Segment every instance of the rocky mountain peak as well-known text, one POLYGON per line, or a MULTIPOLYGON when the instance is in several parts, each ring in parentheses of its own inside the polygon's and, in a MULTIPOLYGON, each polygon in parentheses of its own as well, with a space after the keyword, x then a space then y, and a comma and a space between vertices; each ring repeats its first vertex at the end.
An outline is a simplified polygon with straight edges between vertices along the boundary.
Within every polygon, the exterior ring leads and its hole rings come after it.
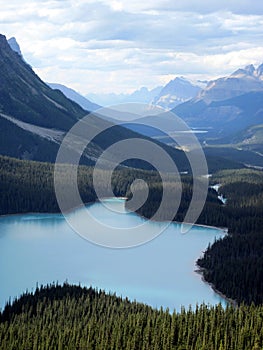
POLYGON ((256 75, 260 78, 263 79, 263 63, 260 65, 259 65, 256 71, 256 75))
POLYGON ((22 56, 22 51, 21 53, 20 47, 15 38, 14 37, 10 37, 12 38, 8 39, 8 41, 7 41, 12 50, 16 52, 21 56, 22 56))
POLYGON ((255 68, 253 64, 249 64, 251 65, 247 65, 244 69, 249 75, 253 75, 255 71, 255 68))
POLYGON ((201 88, 193 84, 189 81, 183 77, 176 77, 165 85, 157 96, 153 99, 153 104, 160 106, 166 109, 170 109, 175 107, 177 105, 196 96, 201 89, 201 88))
POLYGON ((241 68, 232 73, 230 77, 236 77, 238 78, 248 76, 254 76, 254 74, 256 70, 253 64, 249 64, 251 65, 248 65, 243 68, 241 68))
POLYGON ((10 46, 8 44, 7 41, 7 40, 5 36, 6 35, 0 34, 0 49, 5 49, 10 46))
POLYGON ((0 34, 0 42, 2 42, 6 41, 6 36, 2 34, 0 34))
POLYGON ((217 79, 209 82, 206 88, 201 91, 197 98, 198 100, 202 100, 209 104, 213 101, 220 101, 247 93, 251 91, 263 91, 263 64, 256 69, 253 64, 251 64, 237 70, 229 76, 217 79))

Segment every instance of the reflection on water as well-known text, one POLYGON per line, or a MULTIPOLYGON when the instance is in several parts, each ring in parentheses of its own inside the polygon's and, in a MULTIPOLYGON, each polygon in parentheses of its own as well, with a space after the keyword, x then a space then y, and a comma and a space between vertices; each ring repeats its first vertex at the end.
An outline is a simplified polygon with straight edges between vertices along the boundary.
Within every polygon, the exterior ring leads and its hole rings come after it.
MULTIPOLYGON (((189 233, 184 235, 180 233, 180 225, 175 223, 169 226, 161 235, 150 242, 139 247, 120 250, 99 247, 83 239, 73 232, 61 215, 55 214, 29 214, 0 217, 0 308, 11 297, 17 296, 27 289, 31 291, 35 288, 36 284, 44 284, 58 281, 62 283, 67 280, 71 283, 79 283, 105 289, 126 297, 150 304, 155 307, 161 306, 179 310, 181 306, 205 302, 213 305, 219 302, 226 303, 207 284, 203 283, 200 276, 194 272, 196 260, 206 248, 209 242, 222 235, 221 231, 215 229, 200 227, 193 227, 189 233)), ((118 209, 119 213, 109 210, 101 202, 89 206, 90 213, 106 225, 116 225, 119 229, 139 225, 144 220, 133 213, 126 212, 124 208, 124 200, 115 200, 106 202, 114 209, 118 209)), ((84 222, 91 231, 93 229, 84 211, 80 209, 71 213, 79 220, 84 222)), ((145 230, 152 230, 155 225, 163 225, 155 222, 150 222, 145 226, 145 230)))

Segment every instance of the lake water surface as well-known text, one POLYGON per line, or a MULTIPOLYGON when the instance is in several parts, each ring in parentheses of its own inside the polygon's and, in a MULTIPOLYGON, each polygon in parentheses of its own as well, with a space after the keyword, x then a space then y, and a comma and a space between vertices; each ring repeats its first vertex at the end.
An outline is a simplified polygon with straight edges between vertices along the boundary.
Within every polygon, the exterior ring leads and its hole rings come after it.
MULTIPOLYGON (((32 292, 37 284, 44 284, 58 281, 62 283, 66 280, 70 283, 79 283, 104 289, 126 297, 158 307, 162 306, 180 311, 181 305, 187 306, 205 302, 213 305, 221 302, 224 306, 226 302, 201 280, 201 276, 194 272, 196 260, 213 240, 222 235, 222 231, 216 229, 195 226, 186 234, 182 234, 180 230, 180 224, 173 223, 159 236, 153 240, 139 247, 124 249, 110 249, 95 245, 78 236, 69 226, 63 216, 59 214, 27 214, 19 215, 0 217, 0 309, 8 299, 19 295, 27 289, 32 292)), ((99 220, 122 227, 127 227, 141 223, 144 219, 132 213, 126 212, 124 208, 124 200, 113 199, 112 206, 120 208, 121 213, 115 213, 108 210, 100 203, 96 203, 89 206, 90 212, 99 220)), ((87 220, 86 212, 80 209, 71 214, 76 216, 80 220, 87 220)), ((148 222, 144 229, 151 230, 153 225, 163 225, 155 222, 148 222)))

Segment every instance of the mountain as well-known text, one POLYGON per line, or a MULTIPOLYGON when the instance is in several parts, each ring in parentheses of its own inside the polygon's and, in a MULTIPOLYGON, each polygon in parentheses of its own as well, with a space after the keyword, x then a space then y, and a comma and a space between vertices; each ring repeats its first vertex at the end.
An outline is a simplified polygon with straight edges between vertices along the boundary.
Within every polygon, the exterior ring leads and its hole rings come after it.
POLYGON ((96 103, 102 106, 109 106, 127 103, 133 103, 133 102, 137 103, 150 104, 154 98, 158 95, 162 88, 163 87, 159 86, 155 88, 150 90, 146 87, 142 87, 139 89, 135 91, 130 94, 117 94, 113 93, 105 94, 95 94, 91 93, 87 95, 87 98, 96 103))
MULTIPOLYGON (((86 125, 91 132, 95 132, 100 128, 108 129, 92 140, 86 148, 81 159, 81 164, 93 165, 105 149, 120 141, 135 138, 144 139, 162 147, 176 162, 179 171, 190 171, 190 165, 182 151, 152 140, 126 128, 114 125, 111 121, 104 120, 97 114, 89 114, 75 102, 67 98, 61 91, 52 89, 40 79, 18 53, 12 50, 4 35, 0 35, 0 154, 22 159, 28 159, 49 162, 54 162, 61 143, 67 131, 81 119, 88 114, 86 125)), ((208 160, 211 172, 217 170, 219 165, 224 168, 239 167, 240 164, 215 160, 212 158, 208 160)), ((148 163, 135 159, 125 162, 125 166, 130 166, 140 168, 152 169, 148 163)), ((108 153, 107 163, 114 160, 114 154, 108 153)), ((85 129, 80 136, 86 139, 85 129)), ((76 153, 71 146, 68 151, 76 153)), ((126 114, 125 110, 118 113, 126 114)))
POLYGON ((228 147, 226 146, 233 147, 241 153, 240 151, 254 153, 254 157, 256 155, 262 159, 260 166, 263 166, 263 124, 256 124, 258 125, 253 125, 246 128, 238 132, 233 135, 228 136, 216 140, 212 140, 208 143, 210 148, 217 147, 228 147))
POLYGON ((263 151, 263 124, 257 124, 259 125, 254 125, 247 128, 236 134, 231 140, 231 142, 235 142, 240 148, 248 150, 253 150, 261 154, 262 157, 263 151))
POLYGON ((54 90, 59 90, 68 98, 75 102, 83 108, 84 110, 89 111, 94 111, 102 107, 90 101, 86 98, 74 90, 68 87, 61 84, 53 83, 46 83, 54 90))
POLYGON ((170 109, 185 101, 190 99, 196 96, 201 89, 199 86, 194 85, 190 82, 184 78, 177 77, 164 86, 159 86, 153 89, 149 89, 144 86, 130 94, 116 94, 112 93, 108 94, 88 94, 87 98, 96 103, 103 106, 108 106, 120 104, 136 102, 135 103, 151 104, 162 107, 165 109, 170 109))
POLYGON ((166 109, 171 109, 180 104, 196 96, 200 92, 201 88, 198 86, 194 85, 183 77, 176 77, 175 79, 170 81, 167 85, 164 86, 157 96, 153 99, 152 104, 160 106, 166 109))
POLYGON ((41 160, 46 161, 54 161, 60 143, 63 137, 64 132, 70 128, 78 120, 87 114, 79 105, 68 99, 59 91, 54 91, 48 86, 37 76, 29 65, 23 60, 22 56, 11 48, 4 35, 0 35, 0 154, 9 155, 15 157, 41 160))
POLYGON ((239 69, 229 76, 217 79, 208 83, 206 88, 201 91, 196 97, 184 103, 177 106, 173 110, 177 115, 181 117, 192 127, 206 128, 208 132, 205 138, 214 137, 224 137, 235 133, 249 126, 262 123, 263 113, 263 64, 256 68, 252 65, 239 69))
POLYGON ((239 69, 230 75, 230 76, 217 79, 208 83, 206 88, 202 90, 196 99, 199 100, 203 100, 207 103, 214 101, 221 101, 233 98, 234 97, 242 95, 249 92, 256 91, 263 91, 263 77, 262 73, 263 69, 263 64, 256 69, 253 65, 249 65, 244 68, 239 69))
POLYGON ((123 94, 107 93, 95 94, 97 93, 90 93, 85 96, 86 98, 94 103, 104 107, 121 104, 125 99, 127 95, 123 94))
POLYGON ((19 54, 12 50, 6 40, 5 36, 0 35, 0 62, 1 66, 0 83, 0 109, 1 117, 7 119, 6 117, 16 119, 17 122, 30 123, 40 127, 67 130, 80 118, 87 114, 78 104, 68 99, 59 91, 53 90, 38 77, 27 63, 23 60, 19 54))
POLYGON ((16 52, 22 57, 22 53, 19 45, 14 37, 13 37, 9 39, 8 38, 8 43, 12 50, 16 52))
POLYGON ((132 102, 149 104, 161 90, 162 88, 163 87, 159 86, 153 89, 149 90, 148 88, 144 87, 140 88, 140 89, 135 91, 130 95, 126 97, 125 102, 132 102))
MULTIPOLYGON (((52 89, 40 79, 18 53, 12 50, 4 35, 0 35, 0 154, 19 158, 55 162, 57 152, 63 138, 68 130, 88 113, 76 103, 65 96, 61 91, 52 89)), ((118 141, 133 138, 144 138, 144 137, 127 129, 100 118, 94 114, 89 114, 87 125, 90 131, 105 128, 108 129, 95 138, 86 149, 82 158, 82 163, 92 165, 105 149, 118 141)), ((189 165, 183 152, 168 147, 154 141, 166 150, 177 163, 180 170, 189 169, 189 165)), ((145 163, 132 160, 125 165, 140 167, 147 167, 145 163)), ((114 155, 109 154, 109 162, 114 155)), ((68 150, 73 153, 72 148, 68 150)))
MULTIPOLYGON (((0 35, 0 154, 18 158, 54 162, 60 145, 67 131, 81 119, 89 113, 73 101, 67 98, 61 91, 52 89, 40 79, 18 53, 12 50, 4 35, 0 35)), ((104 140, 103 136, 95 142, 91 142, 87 148, 84 156, 82 160, 84 164, 94 164, 94 161, 103 150, 106 145, 119 139, 131 137, 131 132, 126 129, 119 127, 118 130, 110 130, 104 140)), ((94 115, 90 115, 89 124, 90 129, 96 129, 98 125, 112 127, 114 124, 105 121, 94 115)))

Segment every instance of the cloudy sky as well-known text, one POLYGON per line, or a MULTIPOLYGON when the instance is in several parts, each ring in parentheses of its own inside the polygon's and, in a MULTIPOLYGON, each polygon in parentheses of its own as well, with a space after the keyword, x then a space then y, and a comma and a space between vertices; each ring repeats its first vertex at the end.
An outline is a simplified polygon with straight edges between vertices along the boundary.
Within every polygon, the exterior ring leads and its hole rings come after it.
POLYGON ((193 79, 210 79, 230 73, 239 67, 252 63, 257 64, 263 62, 263 2, 259 0, 110 0, 0 0, 0 32, 9 38, 15 36, 27 61, 44 81, 61 83, 73 88, 84 94, 95 92, 130 92, 143 86, 151 88, 165 83, 176 76, 183 76, 193 79))

